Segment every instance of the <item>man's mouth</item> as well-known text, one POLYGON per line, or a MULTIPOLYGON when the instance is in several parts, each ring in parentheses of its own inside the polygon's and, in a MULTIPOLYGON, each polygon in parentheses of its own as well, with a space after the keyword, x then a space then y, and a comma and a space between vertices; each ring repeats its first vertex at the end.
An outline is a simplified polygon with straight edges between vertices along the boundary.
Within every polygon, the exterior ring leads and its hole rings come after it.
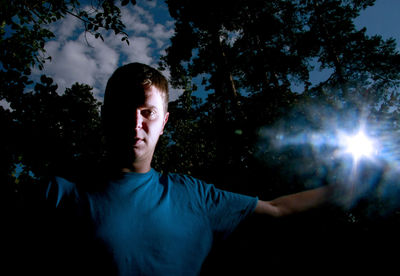
POLYGON ((136 146, 141 144, 144 143, 144 139, 142 138, 140 138, 136 137, 135 139, 134 137, 134 141, 133 145, 136 146))

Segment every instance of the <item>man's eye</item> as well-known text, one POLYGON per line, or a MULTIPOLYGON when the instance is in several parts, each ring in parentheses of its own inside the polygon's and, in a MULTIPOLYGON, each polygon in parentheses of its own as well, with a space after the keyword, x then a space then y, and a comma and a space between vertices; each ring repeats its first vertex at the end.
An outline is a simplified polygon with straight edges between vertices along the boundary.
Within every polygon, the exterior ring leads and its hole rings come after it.
POLYGON ((154 118, 156 115, 157 114, 156 111, 152 110, 143 110, 142 113, 143 116, 147 118, 154 118))

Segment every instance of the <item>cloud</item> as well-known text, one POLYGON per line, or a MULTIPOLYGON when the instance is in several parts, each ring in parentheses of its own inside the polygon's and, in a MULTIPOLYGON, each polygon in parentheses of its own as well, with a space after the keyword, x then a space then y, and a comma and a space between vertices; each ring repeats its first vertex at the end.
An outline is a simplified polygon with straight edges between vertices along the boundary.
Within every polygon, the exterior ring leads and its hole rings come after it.
POLYGON ((157 6, 157 0, 154 0, 150 1, 145 1, 143 2, 145 6, 152 8, 158 7, 157 6))
POLYGON ((172 29, 167 29, 164 25, 158 24, 156 24, 152 29, 151 35, 157 44, 157 47, 161 49, 164 48, 165 44, 169 41, 169 38, 173 36, 174 32, 174 30, 172 29))
POLYGON ((63 20, 61 20, 57 21, 49 26, 50 31, 51 31, 57 35, 57 40, 60 41, 64 41, 70 39, 77 30, 78 32, 80 28, 81 30, 81 21, 75 17, 67 14, 63 20))
MULTIPOLYGON (((170 87, 169 88, 169 102, 174 101, 178 99, 180 95, 182 95, 184 91, 182 90, 184 89, 177 89, 170 87)), ((165 70, 161 72, 167 79, 170 79, 170 72, 169 70, 165 70)))
POLYGON ((130 8, 131 7, 127 8, 121 9, 122 19, 125 25, 127 33, 133 33, 137 34, 144 33, 148 32, 150 30, 150 26, 155 23, 154 22, 152 17, 149 17, 148 13, 142 8, 138 7, 130 8))
POLYGON ((139 62, 147 64, 152 64, 153 62, 153 58, 151 54, 151 50, 150 46, 152 42, 150 38, 146 37, 133 37, 131 40, 131 44, 128 46, 122 48, 122 50, 127 56, 127 60, 122 63, 137 62, 139 62))
MULTIPOLYGON (((122 18, 129 36, 129 46, 121 40, 121 35, 116 35, 112 32, 103 32, 104 42, 100 39, 96 39, 90 34, 84 32, 83 23, 71 15, 49 27, 55 33, 55 39, 46 43, 45 47, 47 54, 52 57, 52 61, 45 64, 43 72, 34 68, 33 73, 37 78, 42 74, 50 75, 59 86, 58 93, 62 93, 76 82, 88 84, 94 88, 93 92, 98 99, 102 100, 107 80, 118 66, 131 62, 141 62, 153 66, 157 66, 159 56, 169 44, 169 40, 173 33, 174 22, 165 13, 166 7, 154 6, 144 4, 144 8, 138 5, 121 7, 122 18), (164 20, 163 23, 156 14, 162 12, 164 20)), ((171 90, 171 99, 175 99, 178 92, 171 90)))
POLYGON ((178 99, 180 95, 182 95, 184 91, 182 90, 184 89, 180 89, 170 88, 169 91, 169 102, 174 101, 178 99))
POLYGON ((3 99, 1 99, 0 102, 0 106, 4 109, 9 111, 13 111, 13 109, 12 109, 10 104, 7 100, 3 99))
POLYGON ((46 74, 52 77, 59 86, 58 93, 64 92, 65 88, 69 87, 76 82, 84 83, 93 86, 95 85, 95 79, 96 63, 95 59, 91 57, 87 47, 79 40, 69 41, 65 42, 51 41, 46 46, 47 53, 52 56, 52 62, 46 64, 42 73, 46 74))

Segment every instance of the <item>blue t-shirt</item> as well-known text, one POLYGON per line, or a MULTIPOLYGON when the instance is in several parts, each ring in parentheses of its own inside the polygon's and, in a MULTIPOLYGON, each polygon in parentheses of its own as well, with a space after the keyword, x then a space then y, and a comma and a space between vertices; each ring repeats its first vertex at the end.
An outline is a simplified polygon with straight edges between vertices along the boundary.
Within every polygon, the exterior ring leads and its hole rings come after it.
POLYGON ((189 176, 177 174, 161 174, 152 169, 147 173, 125 173, 121 178, 109 182, 105 189, 95 192, 82 191, 73 183, 59 177, 49 185, 46 194, 47 200, 58 209, 72 208, 80 220, 89 220, 88 224, 96 241, 102 244, 102 248, 112 260, 116 275, 195 275, 200 273, 201 267, 210 250, 215 236, 225 236, 232 232, 245 217, 254 211, 257 202, 257 198, 247 196, 221 190, 212 185, 189 176))

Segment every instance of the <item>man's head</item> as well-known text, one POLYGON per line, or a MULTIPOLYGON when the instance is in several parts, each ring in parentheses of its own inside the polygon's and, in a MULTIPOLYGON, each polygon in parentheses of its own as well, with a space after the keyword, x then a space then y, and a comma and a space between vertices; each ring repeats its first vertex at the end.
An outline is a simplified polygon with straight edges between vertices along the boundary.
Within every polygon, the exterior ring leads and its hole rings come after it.
MULTIPOLYGON (((143 90, 143 88, 154 86, 160 91, 164 102, 164 109, 167 113, 169 97, 168 81, 159 71, 147 65, 139 63, 131 63, 120 67, 115 71, 108 81, 106 88, 105 95, 104 105, 109 105, 104 108, 108 110, 108 106, 112 108, 115 103, 118 107, 121 101, 122 102, 128 99, 136 98, 138 95, 137 91, 143 90)), ((102 116, 107 116, 106 111, 102 116)))
POLYGON ((150 167, 151 160, 159 137, 163 132, 164 127, 168 119, 168 114, 167 110, 168 102, 168 83, 165 77, 158 71, 146 65, 138 63, 132 63, 118 68, 112 75, 107 84, 102 112, 102 116, 104 127, 106 141, 108 149, 114 160, 122 168, 128 168, 137 171, 147 171, 150 167))

